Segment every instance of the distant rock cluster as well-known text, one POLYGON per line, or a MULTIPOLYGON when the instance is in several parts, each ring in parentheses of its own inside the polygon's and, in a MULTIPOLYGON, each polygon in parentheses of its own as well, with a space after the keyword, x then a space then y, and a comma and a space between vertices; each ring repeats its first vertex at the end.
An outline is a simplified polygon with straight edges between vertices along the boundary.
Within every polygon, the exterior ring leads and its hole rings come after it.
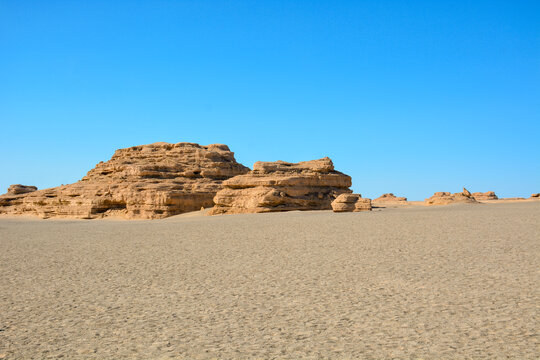
MULTIPOLYGON (((42 190, 32 186, 18 184, 10 186, 6 194, 0 196, 0 214, 20 215, 25 214, 37 215, 43 218, 58 217, 69 217, 89 219, 116 216, 132 219, 156 219, 210 207, 210 215, 273 212, 297 210, 332 210, 336 212, 354 212, 369 211, 373 208, 405 206, 411 204, 406 198, 387 193, 373 200, 352 193, 350 187, 352 183, 351 177, 334 169, 332 161, 327 157, 315 160, 292 163, 282 161, 270 162, 256 162, 252 170, 236 161, 234 155, 226 145, 216 144, 205 146, 186 142, 174 144, 163 143, 135 146, 117 150, 109 161, 99 163, 84 177, 76 183, 42 190)), ((423 205, 445 205, 455 203, 474 203, 497 200, 497 196, 493 191, 470 193, 465 187, 461 193, 438 192, 424 201, 423 205)), ((530 200, 540 200, 540 194, 531 194, 530 200)))
POLYGON ((428 205, 445 205, 455 203, 475 203, 477 202, 470 192, 464 188, 462 193, 456 193, 452 194, 448 192, 437 192, 429 198, 424 201, 428 205))
POLYGON ((406 205, 407 203, 407 198, 405 197, 397 197, 392 193, 386 193, 377 198, 372 201, 374 205, 380 206, 399 205, 406 205))
POLYGON ((483 192, 478 192, 472 193, 472 197, 477 201, 496 200, 498 200, 498 198, 496 194, 492 191, 487 191, 489 192, 481 193, 483 192))

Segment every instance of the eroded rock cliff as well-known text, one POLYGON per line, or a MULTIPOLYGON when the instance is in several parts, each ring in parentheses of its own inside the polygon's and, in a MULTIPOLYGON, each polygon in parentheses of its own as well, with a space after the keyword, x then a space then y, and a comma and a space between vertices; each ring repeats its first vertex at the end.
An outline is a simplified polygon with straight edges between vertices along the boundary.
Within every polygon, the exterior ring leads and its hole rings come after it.
POLYGON ((73 184, 25 193, 10 193, 0 196, 0 213, 11 214, 35 214, 44 218, 53 217, 96 218, 111 216, 119 216, 131 219, 156 219, 213 206, 213 198, 220 188, 223 181, 234 176, 247 173, 250 169, 236 162, 234 155, 226 145, 218 144, 203 146, 192 143, 155 143, 117 150, 109 161, 99 163, 81 180, 73 184))
POLYGON ((282 161, 270 162, 256 162, 252 171, 246 174, 233 177, 223 182, 223 189, 218 192, 214 198, 215 205, 210 214, 258 213, 263 212, 300 210, 330 210, 332 201, 340 194, 353 192, 349 189, 351 185, 351 177, 335 170, 332 161, 328 158, 296 163, 290 163, 282 161))

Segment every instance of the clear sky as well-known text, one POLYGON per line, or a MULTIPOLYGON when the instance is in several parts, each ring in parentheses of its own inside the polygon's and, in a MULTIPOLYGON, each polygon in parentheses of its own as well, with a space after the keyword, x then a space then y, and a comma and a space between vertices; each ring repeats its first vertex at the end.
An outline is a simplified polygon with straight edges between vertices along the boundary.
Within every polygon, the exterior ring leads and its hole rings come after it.
POLYGON ((501 196, 527 196, 540 190, 540 1, 187 1, 0 1, 0 193, 13 183, 50 187, 77 181, 98 162, 108 160, 117 148, 162 141, 170 142, 225 143, 236 153, 237 160, 250 168, 255 161, 301 161, 329 156, 339 170, 352 176, 354 191, 372 198, 386 192, 421 200, 437 191, 459 192, 464 185, 472 191, 494 191, 501 196))

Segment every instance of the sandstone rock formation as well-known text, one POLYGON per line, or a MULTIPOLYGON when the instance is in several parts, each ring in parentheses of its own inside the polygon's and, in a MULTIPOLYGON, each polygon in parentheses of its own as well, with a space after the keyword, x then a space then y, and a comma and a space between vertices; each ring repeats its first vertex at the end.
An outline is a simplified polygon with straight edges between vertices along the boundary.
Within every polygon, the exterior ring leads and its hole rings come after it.
POLYGON ((494 200, 498 200, 498 198, 496 194, 492 191, 487 191, 489 192, 481 193, 483 192, 478 192, 472 193, 472 197, 477 201, 494 200))
POLYGON ((353 194, 345 193, 339 195, 331 204, 332 210, 335 212, 350 212, 354 211, 356 201, 362 196, 359 194, 353 194))
POLYGON ((453 203, 478 203, 472 196, 468 190, 464 188, 462 193, 456 193, 452 194, 448 192, 436 192, 434 195, 427 199, 424 200, 427 205, 445 205, 453 203))
POLYGON ((226 145, 217 144, 205 146, 192 143, 156 143, 117 150, 109 161, 99 163, 81 180, 73 184, 22 194, 8 193, 0 197, 0 213, 15 214, 36 214, 44 218, 53 217, 97 218, 115 215, 127 218, 150 219, 160 218, 213 206, 213 198, 220 188, 223 181, 234 176, 247 173, 250 169, 236 162, 234 155, 226 145))
POLYGON ((371 200, 366 198, 362 198, 360 194, 351 194, 345 193, 338 196, 331 204, 332 208, 334 212, 352 212, 367 211, 371 211, 371 200))
POLYGON ((533 199, 540 199, 540 193, 535 193, 531 194, 530 198, 533 199))
POLYGON ((7 194, 15 195, 33 192, 38 190, 36 186, 30 186, 18 184, 12 184, 14 185, 10 185, 8 189, 7 194))
POLYGON ((384 194, 378 198, 373 200, 372 203, 376 205, 406 205, 407 203, 407 198, 405 197, 397 197, 392 193, 386 193, 384 194))
POLYGON ((218 192, 214 198, 215 205, 209 214, 259 213, 263 212, 301 210, 331 210, 331 202, 340 194, 353 192, 349 189, 351 185, 351 177, 335 170, 332 162, 328 157, 323 159, 294 163, 280 161, 272 162, 258 162, 254 164, 253 170, 247 174, 236 176, 223 182, 223 189, 218 192))
POLYGON ((354 210, 355 212, 366 211, 370 211, 372 210, 371 199, 365 198, 361 198, 361 197, 356 201, 354 210))

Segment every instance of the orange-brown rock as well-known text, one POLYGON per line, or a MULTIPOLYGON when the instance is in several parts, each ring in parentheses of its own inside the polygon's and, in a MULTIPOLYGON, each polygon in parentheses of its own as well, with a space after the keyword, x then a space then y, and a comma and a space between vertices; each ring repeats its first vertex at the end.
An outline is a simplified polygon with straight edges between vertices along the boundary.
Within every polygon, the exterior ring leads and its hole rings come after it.
POLYGON ((533 199, 540 199, 540 193, 535 193, 531 194, 530 198, 533 199))
POLYGON ((236 176, 223 182, 223 189, 218 192, 214 198, 215 205, 209 214, 259 213, 264 212, 300 210, 331 210, 331 202, 340 194, 353 192, 349 189, 351 185, 351 177, 335 170, 332 162, 328 157, 323 159, 294 163, 280 161, 274 162, 258 162, 254 164, 253 170, 247 174, 236 176))
POLYGON ((213 206, 213 198, 220 188, 223 181, 237 175, 247 173, 249 169, 236 162, 234 155, 226 145, 217 144, 205 146, 192 143, 156 143, 117 150, 109 161, 99 163, 81 180, 73 184, 22 194, 10 193, 0 196, 0 213, 15 214, 36 214, 44 218, 53 217, 96 218, 115 215, 127 218, 151 219, 160 218, 213 206))
POLYGON ((496 194, 492 191, 487 191, 489 192, 481 193, 483 192, 478 192, 472 193, 472 197, 477 201, 493 200, 497 200, 498 198, 496 194))
POLYGON ((35 186, 30 186, 18 184, 12 184, 14 185, 10 185, 8 189, 7 194, 14 195, 22 194, 37 191, 37 187, 35 186))
POLYGON ((427 205, 445 205, 455 203, 478 203, 472 196, 469 191, 464 188, 464 191, 460 193, 456 193, 452 194, 448 192, 436 192, 434 195, 427 199, 424 200, 427 205))
POLYGON ((371 199, 365 198, 361 198, 361 197, 356 201, 354 210, 355 212, 366 211, 371 211, 372 209, 371 199))
POLYGON ((337 196, 335 200, 331 204, 332 210, 335 212, 352 212, 355 208, 355 204, 361 196, 360 194, 354 194, 344 193, 337 196))
POLYGON ((339 195, 331 204, 333 212, 352 212, 367 211, 371 211, 371 200, 366 198, 362 198, 360 194, 353 194, 345 193, 339 195))
POLYGON ((371 201, 375 204, 384 205, 406 205, 407 203, 407 198, 405 197, 397 197, 392 193, 386 193, 384 194, 378 198, 371 201))

